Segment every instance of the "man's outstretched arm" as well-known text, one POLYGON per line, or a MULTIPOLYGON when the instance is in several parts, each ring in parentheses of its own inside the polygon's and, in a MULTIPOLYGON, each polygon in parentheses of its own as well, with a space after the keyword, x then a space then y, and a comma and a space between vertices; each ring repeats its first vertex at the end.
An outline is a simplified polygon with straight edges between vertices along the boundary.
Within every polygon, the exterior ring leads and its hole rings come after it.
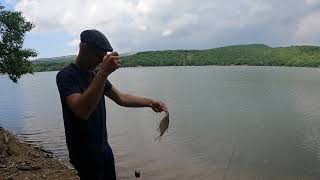
POLYGON ((152 108, 155 112, 159 112, 166 111, 168 110, 166 105, 163 102, 147 98, 143 97, 136 96, 124 93, 118 90, 113 86, 111 89, 103 93, 111 99, 116 103, 121 106, 128 107, 148 107, 152 108))

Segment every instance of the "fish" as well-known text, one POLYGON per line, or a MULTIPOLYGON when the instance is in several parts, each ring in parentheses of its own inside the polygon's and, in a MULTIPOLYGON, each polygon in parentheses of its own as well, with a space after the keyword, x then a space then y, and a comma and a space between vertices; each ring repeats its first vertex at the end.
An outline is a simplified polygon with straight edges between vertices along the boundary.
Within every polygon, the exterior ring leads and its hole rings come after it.
POLYGON ((169 122, 169 112, 166 112, 165 116, 164 116, 159 125, 158 131, 160 132, 160 135, 154 139, 154 141, 159 140, 160 140, 163 135, 167 130, 168 132, 169 122))

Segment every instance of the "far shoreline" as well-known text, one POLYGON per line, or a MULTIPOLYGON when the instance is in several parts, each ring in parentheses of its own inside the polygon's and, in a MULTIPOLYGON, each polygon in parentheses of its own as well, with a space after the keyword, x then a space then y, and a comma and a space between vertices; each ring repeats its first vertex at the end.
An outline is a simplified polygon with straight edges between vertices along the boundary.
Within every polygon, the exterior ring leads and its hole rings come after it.
MULTIPOLYGON (((121 63, 123 67, 145 67, 178 66, 209 66, 213 65, 220 66, 274 66, 297 67, 320 67, 320 46, 310 46, 306 45, 302 46, 275 47, 271 47, 264 44, 246 44, 244 45, 237 45, 227 46, 209 49, 195 50, 165 50, 147 51, 139 52, 125 56, 121 56, 121 63)), ((76 59, 76 55, 65 56, 50 58, 43 58, 32 61, 34 71, 48 71, 61 69, 76 59)))
MULTIPOLYGON (((171 67, 211 67, 209 66, 218 67, 269 67, 286 68, 301 68, 316 69, 320 69, 320 67, 316 67, 302 66, 268 66, 250 65, 203 65, 199 66, 195 65, 186 65, 184 66, 137 66, 121 67, 118 69, 135 68, 154 68, 171 67)), ((50 70, 46 71, 35 71, 34 73, 48 72, 61 71, 59 70, 50 70)), ((5 74, 0 74, 3 75, 5 74)))

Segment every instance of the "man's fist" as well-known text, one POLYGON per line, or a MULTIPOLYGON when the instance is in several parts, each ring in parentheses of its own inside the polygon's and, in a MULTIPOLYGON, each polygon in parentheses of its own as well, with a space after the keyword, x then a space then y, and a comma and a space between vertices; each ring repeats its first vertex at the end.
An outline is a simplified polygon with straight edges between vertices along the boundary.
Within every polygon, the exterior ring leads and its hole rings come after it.
POLYGON ((157 112, 161 112, 163 111, 167 112, 168 110, 168 109, 165 103, 164 103, 160 101, 152 100, 152 102, 149 106, 153 109, 153 111, 157 112))
POLYGON ((116 52, 114 52, 110 54, 104 56, 102 63, 101 63, 99 71, 101 71, 105 74, 108 75, 115 71, 117 69, 121 66, 121 62, 119 54, 116 52))

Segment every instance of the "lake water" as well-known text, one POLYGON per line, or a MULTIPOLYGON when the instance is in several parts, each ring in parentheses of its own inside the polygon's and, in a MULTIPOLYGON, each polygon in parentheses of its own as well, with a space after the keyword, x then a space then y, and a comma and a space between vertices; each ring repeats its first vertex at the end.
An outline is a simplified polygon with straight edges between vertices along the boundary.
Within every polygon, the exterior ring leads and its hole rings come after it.
MULTIPOLYGON (((157 127, 164 114, 157 114, 146 108, 135 109, 119 107, 108 99, 107 103, 107 124, 110 143, 114 151, 119 179, 133 179, 135 170, 141 170, 141 179, 221 179, 226 174, 225 179, 253 180, 274 179, 285 180, 320 179, 320 69, 308 68, 262 67, 230 67, 206 66, 204 67, 169 67, 127 68, 119 69, 111 75, 110 80, 114 86, 125 92, 160 99, 167 103, 170 113, 170 125, 169 130, 160 141, 153 141, 158 134, 157 127), (228 171, 226 170, 231 159, 228 171)), ((61 108, 59 96, 55 81, 56 72, 44 72, 33 75, 25 75, 17 85, 8 80, 7 76, 0 76, 0 125, 14 132, 23 140, 34 144, 43 146, 52 151, 60 158, 68 160, 68 153, 66 148, 61 108)))

